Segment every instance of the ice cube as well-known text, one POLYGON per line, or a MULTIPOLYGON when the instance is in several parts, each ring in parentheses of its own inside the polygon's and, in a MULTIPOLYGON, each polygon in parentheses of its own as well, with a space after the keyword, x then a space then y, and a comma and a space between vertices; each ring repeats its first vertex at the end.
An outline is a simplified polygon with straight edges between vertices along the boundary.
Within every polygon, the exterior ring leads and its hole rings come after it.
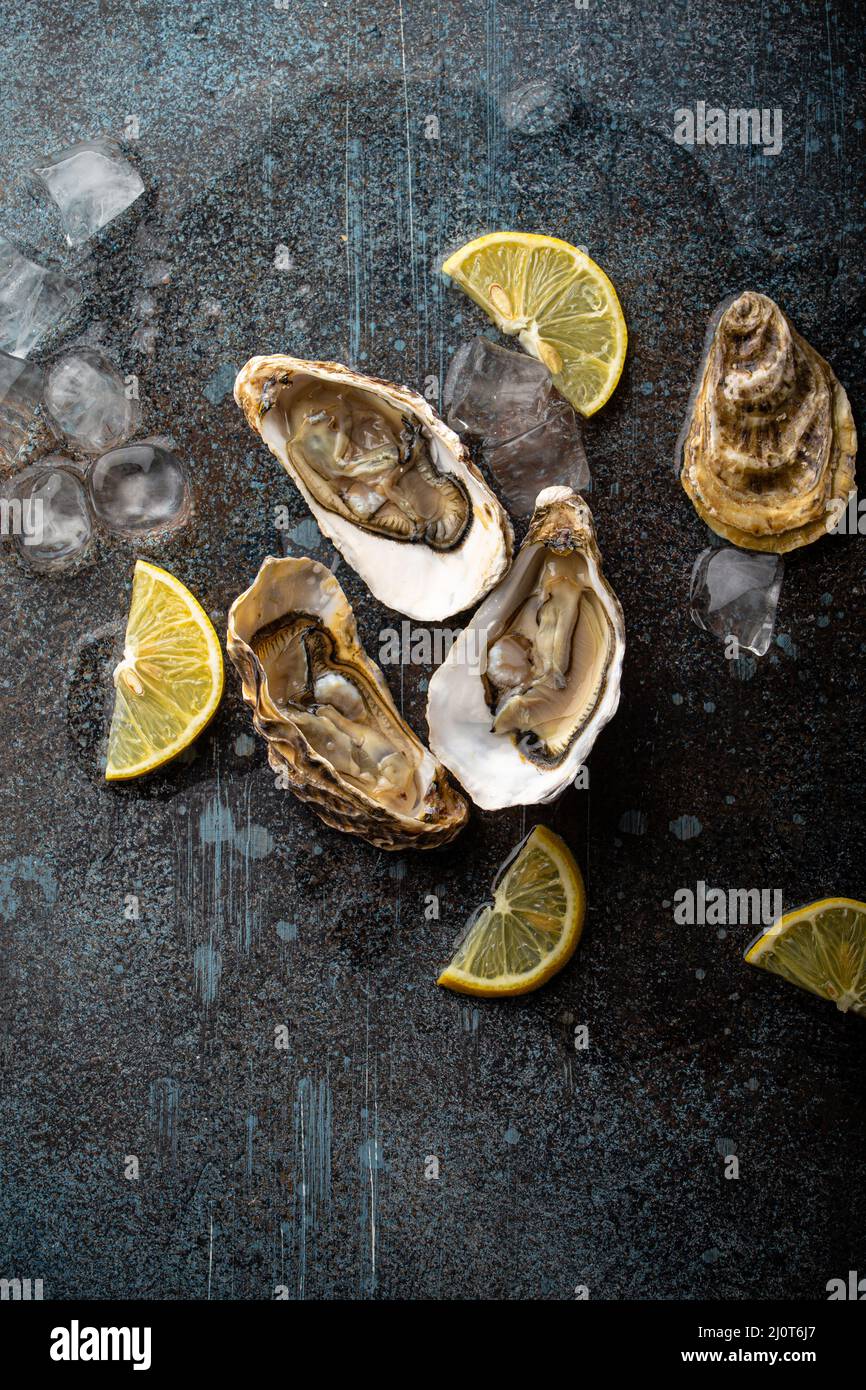
POLYGON ((13 465, 28 437, 29 431, 42 397, 42 369, 24 359, 0 351, 0 463, 9 466, 13 465))
POLYGON ((89 454, 97 455, 128 439, 140 422, 139 400, 127 397, 124 378, 107 356, 98 348, 79 347, 56 355, 46 366, 44 401, 49 422, 57 435, 71 446, 89 454))
POLYGON ((64 569, 82 554, 92 536, 92 522, 85 489, 72 461, 62 456, 49 456, 16 475, 9 481, 6 491, 7 510, 13 542, 22 558, 33 568, 43 572, 64 569))
POLYGON ((448 421, 454 428, 481 441, 483 459, 492 472, 509 505, 520 515, 531 513, 538 493, 547 486, 561 484, 580 490, 590 487, 590 476, 577 414, 555 389, 547 367, 526 354, 509 350, 479 336, 456 352, 446 380, 444 398, 448 421))
POLYGON ((43 268, 26 258, 4 237, 0 235, 0 350, 18 357, 26 357, 43 336, 77 305, 80 296, 75 282, 65 275, 43 268))
POLYGON ((759 657, 766 653, 771 642, 783 576, 784 564, 782 557, 774 554, 744 551, 731 547, 707 548, 698 556, 692 571, 689 603, 691 616, 696 625, 725 641, 733 636, 739 645, 759 657))
POLYGON ((544 79, 534 79, 507 91, 499 102, 500 111, 504 125, 508 130, 531 135, 547 133, 566 123, 571 117, 575 104, 575 98, 569 90, 556 82, 544 79))
POLYGON ((571 407, 564 399, 551 404, 543 421, 533 429, 513 439, 484 447, 482 457, 496 479, 507 503, 518 516, 531 515, 539 491, 553 485, 564 485, 579 491, 588 489, 591 483, 589 468, 577 418, 571 407))
POLYGON ((144 185, 138 173, 122 153, 118 145, 112 140, 100 138, 71 146, 52 156, 45 158, 33 171, 59 209, 67 243, 71 247, 81 246, 95 233, 129 207, 144 192, 144 185))
POLYGON ((186 521, 190 508, 190 490, 185 468, 176 455, 158 440, 149 439, 115 449, 103 455, 92 468, 88 477, 90 499, 96 516, 109 531, 132 539, 149 533, 174 529, 186 521))
POLYGON ((526 433, 543 419, 553 389, 550 374, 543 364, 526 354, 502 347, 479 335, 456 353, 446 378, 444 397, 448 422, 454 428, 492 443, 505 441, 526 433))

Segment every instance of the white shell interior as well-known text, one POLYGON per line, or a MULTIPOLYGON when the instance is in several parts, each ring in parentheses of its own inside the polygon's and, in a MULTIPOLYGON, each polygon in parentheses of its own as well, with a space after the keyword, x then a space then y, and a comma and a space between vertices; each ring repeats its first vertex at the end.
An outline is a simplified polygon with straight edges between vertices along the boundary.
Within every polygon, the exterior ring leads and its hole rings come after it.
MULTIPOLYGON (((524 546, 506 578, 490 595, 455 642, 446 659, 430 680, 427 712, 430 747, 437 758, 459 780, 478 806, 491 811, 516 804, 536 804, 553 800, 575 779, 599 732, 617 710, 625 646, 621 613, 591 553, 585 554, 591 581, 616 634, 614 652, 603 694, 589 720, 558 766, 540 767, 524 755, 512 737, 494 733, 477 654, 487 650, 491 633, 496 632, 516 605, 523 580, 540 546, 524 546)), ((537 504, 554 499, 556 488, 541 494, 537 504)))
MULTIPOLYGON (((459 544, 449 551, 438 552, 422 543, 403 542, 379 536, 324 508, 313 498, 292 465, 278 412, 266 412, 261 421, 262 438, 297 485, 320 528, 362 578, 376 598, 389 607, 419 621, 440 621, 477 603, 504 574, 510 561, 511 526, 498 501, 481 478, 463 462, 459 437, 434 416, 427 403, 413 393, 378 383, 374 384, 345 368, 329 367, 322 377, 379 393, 400 410, 415 416, 425 428, 436 468, 459 479, 468 493, 472 511, 471 523, 459 544)), ((236 391, 243 388, 243 379, 258 359, 254 359, 240 374, 236 391)), ((298 362, 297 371, 311 365, 298 362)))

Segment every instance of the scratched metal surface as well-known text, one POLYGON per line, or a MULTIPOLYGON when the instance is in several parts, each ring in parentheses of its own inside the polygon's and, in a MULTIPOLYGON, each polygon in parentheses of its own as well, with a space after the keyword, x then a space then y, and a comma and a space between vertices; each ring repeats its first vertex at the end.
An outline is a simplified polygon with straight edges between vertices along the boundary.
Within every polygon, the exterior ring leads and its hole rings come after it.
MULTIPOLYGON (((81 267, 88 295, 78 322, 140 378, 145 430, 172 433, 195 476, 196 519, 167 543, 100 542, 92 564, 75 577, 36 578, 2 555, 2 631, 0 1275, 43 1278, 46 1296, 205 1299, 290 1297, 570 1298, 584 1284, 592 1297, 823 1296, 826 1280, 864 1266, 864 1025, 741 964, 749 929, 675 926, 669 903, 680 886, 780 887, 789 906, 829 891, 864 897, 863 538, 828 540, 789 560, 773 653, 735 666, 685 615, 688 573, 707 536, 673 478, 671 456, 710 309, 729 291, 748 284, 774 294, 847 385, 858 418, 864 383, 862 6, 806 3, 482 3, 80 3, 8 3, 0 36, 0 229, 43 258, 64 259, 56 224, 23 190, 22 172, 38 154, 138 119, 146 198, 98 238, 81 267), (196 591, 218 624, 265 554, 284 548, 333 560, 277 466, 246 430, 229 396, 232 373, 254 351, 337 357, 419 387, 482 320, 435 272, 444 250, 503 224, 548 231, 586 245, 616 281, 630 326, 630 360, 613 402, 586 428, 600 541, 630 635, 621 709, 592 754, 590 792, 572 792, 542 817, 570 841, 586 874, 590 908, 577 960, 540 995, 518 1003, 473 1005, 434 988, 435 971, 499 862, 537 816, 478 814, 452 849, 425 857, 389 857, 330 831, 274 786, 230 672, 220 714, 189 760, 137 787, 106 789, 98 776, 108 672, 125 616, 134 554, 165 564, 196 591), (671 140, 673 109, 698 102, 783 108, 784 150, 772 159, 748 149, 678 149, 671 140), (507 130, 502 103, 528 77, 557 83, 576 103, 565 125, 536 137, 507 130), (157 259, 172 271, 142 318, 142 282, 157 259), (724 1180, 722 1152, 739 1155, 740 1180, 724 1180), (688 841, 673 832, 685 815, 701 825, 688 841), (274 529, 277 505, 289 505, 289 535, 274 529), (589 1050, 572 1045, 578 1023, 589 1025, 589 1050), (440 897, 440 920, 424 918, 429 893, 440 897)), ((392 620, 343 563, 338 568, 369 649, 392 620)), ((425 668, 388 671, 407 718, 423 733, 425 668)))

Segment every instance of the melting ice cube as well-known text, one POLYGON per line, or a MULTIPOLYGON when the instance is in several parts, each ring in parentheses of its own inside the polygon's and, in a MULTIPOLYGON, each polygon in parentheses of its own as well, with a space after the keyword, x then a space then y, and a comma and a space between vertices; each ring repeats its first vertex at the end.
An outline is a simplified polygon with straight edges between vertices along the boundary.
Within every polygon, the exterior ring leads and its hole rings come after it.
POLYGON ((589 468, 574 410, 564 401, 552 403, 543 422, 521 436, 483 449, 483 457, 495 476, 507 500, 518 515, 527 515, 532 512, 538 492, 549 485, 563 484, 577 491, 588 489, 590 482, 589 468))
POLYGON ((555 82, 545 79, 534 79, 510 90, 500 99, 499 106, 503 122, 508 130, 533 135, 549 132, 566 123, 572 115, 575 103, 574 97, 568 89, 555 82))
POLYGON ((79 557, 91 539, 92 522, 85 490, 72 461, 61 456, 51 456, 26 469, 11 479, 7 487, 6 502, 13 542, 22 558, 35 569, 42 571, 61 570, 79 557))
POLYGON ((47 270, 26 258, 4 237, 0 236, 0 350, 24 358, 47 332, 78 304, 79 295, 75 282, 62 274, 47 270))
POLYGON ((138 173, 124 156, 116 142, 100 138, 71 146, 50 157, 46 157, 33 171, 58 207, 69 247, 81 246, 96 232, 120 214, 144 192, 144 185, 138 173))
POLYGON ((443 392, 449 425, 481 441, 482 455, 512 508, 520 515, 530 514, 539 491, 556 483, 582 490, 591 484, 578 418, 569 403, 556 392, 546 366, 526 354, 508 350, 481 336, 459 349, 451 363, 443 392))
POLYGON ((88 481, 91 503, 98 519, 112 532, 133 539, 148 533, 173 529, 183 524, 190 511, 190 491, 185 467, 172 451, 156 440, 144 440, 109 451, 99 459, 89 473, 88 481))
POLYGON ((771 642, 783 576, 784 563, 782 557, 774 554, 744 551, 731 547, 707 548, 698 556, 692 571, 690 593, 690 613, 696 625, 724 640, 734 636, 740 646, 758 656, 765 655, 771 642))
POLYGON ((13 465, 28 436, 29 430, 42 397, 42 386, 43 376, 41 368, 23 359, 0 351, 0 463, 9 466, 13 465))
POLYGON ((448 411, 448 421, 454 428, 491 442, 502 442, 524 433, 542 421, 552 392, 551 376, 543 364, 526 354, 501 347, 482 335, 457 350, 445 382, 444 401, 448 411))
POLYGON ((124 378, 104 353, 95 348, 81 347, 56 355, 46 367, 44 402, 49 420, 56 434, 70 445, 90 454, 99 454, 129 438, 137 427, 141 415, 138 399, 127 397, 124 378))

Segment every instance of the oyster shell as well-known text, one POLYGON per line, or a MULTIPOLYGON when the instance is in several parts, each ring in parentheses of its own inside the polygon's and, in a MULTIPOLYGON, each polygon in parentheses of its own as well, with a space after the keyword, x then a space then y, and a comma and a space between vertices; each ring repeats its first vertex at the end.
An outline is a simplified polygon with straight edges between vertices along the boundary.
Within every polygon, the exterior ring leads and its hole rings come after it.
POLYGON ((399 715, 382 674, 359 643, 353 612, 337 580, 327 568, 310 559, 266 558, 252 586, 235 600, 228 615, 227 652, 242 678, 243 696, 252 709, 255 728, 267 741, 269 762, 299 798, 310 803, 325 824, 363 837, 381 849, 430 848, 450 841, 467 821, 467 806, 436 761, 399 715))
POLYGON ((403 387, 360 374, 336 363, 308 361, 280 355, 250 359, 237 376, 234 394, 247 419, 293 479, 323 531, 382 603, 415 619, 437 621, 473 605, 504 575, 510 562, 514 535, 505 512, 470 460, 457 435, 440 420, 423 398, 403 387))
POLYGON ((856 432, 847 396, 827 362, 798 334, 779 307, 766 296, 749 290, 725 307, 712 334, 682 441, 681 483, 702 519, 717 533, 741 547, 784 553, 818 539, 836 522, 854 485, 856 432))
POLYGON ((603 575, 591 511, 572 489, 552 486, 539 494, 528 534, 508 576, 482 604, 430 681, 427 713, 431 749, 483 809, 551 801, 575 778, 599 732, 618 707, 625 642, 624 618, 618 600, 603 575))

